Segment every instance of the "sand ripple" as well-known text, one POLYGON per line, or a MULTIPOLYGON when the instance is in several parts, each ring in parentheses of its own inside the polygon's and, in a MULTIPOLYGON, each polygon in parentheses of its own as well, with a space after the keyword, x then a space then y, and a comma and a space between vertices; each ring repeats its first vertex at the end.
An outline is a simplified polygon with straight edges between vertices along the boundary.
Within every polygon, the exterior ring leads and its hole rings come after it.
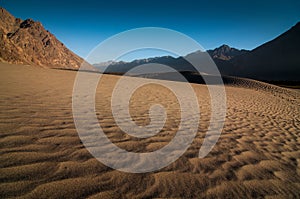
MULTIPOLYGON (((0 64, 0 128, 1 132, 0 149, 0 194, 1 198, 17 197, 24 198, 162 198, 166 197, 177 198, 254 198, 261 197, 296 198, 300 196, 300 92, 246 79, 232 78, 226 87, 228 109, 224 128, 221 137, 212 151, 203 159, 198 159, 198 152, 206 132, 210 115, 210 100, 206 86, 193 84, 193 88, 198 96, 201 109, 201 117, 197 135, 191 146, 181 158, 167 167, 155 172, 143 174, 129 174, 110 169, 93 158, 83 146, 74 127, 71 105, 73 84, 76 72, 35 68, 35 67, 0 64)), ((111 91, 119 77, 106 75, 103 80, 104 84, 97 90, 96 107, 98 119, 107 136, 119 147, 136 152, 154 151, 166 145, 175 134, 180 120, 179 105, 171 92, 156 85, 145 86, 132 97, 131 114, 138 125, 145 125, 149 123, 148 110, 152 103, 160 102, 166 107, 168 118, 162 132, 152 138, 137 139, 122 132, 116 125, 111 113, 110 104, 111 91)))

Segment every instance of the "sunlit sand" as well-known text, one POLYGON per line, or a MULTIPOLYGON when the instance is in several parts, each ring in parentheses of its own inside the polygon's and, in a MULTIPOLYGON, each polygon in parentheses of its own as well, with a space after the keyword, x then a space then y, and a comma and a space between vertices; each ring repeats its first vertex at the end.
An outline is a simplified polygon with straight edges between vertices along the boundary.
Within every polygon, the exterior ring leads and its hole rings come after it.
MULTIPOLYGON (((81 142, 74 125, 72 111, 72 91, 76 72, 0 63, 0 107, 1 151, 0 188, 2 197, 41 198, 159 198, 167 197, 178 198, 226 198, 261 197, 295 198, 300 196, 300 143, 299 139, 300 127, 300 92, 246 79, 236 79, 235 83, 226 86, 227 102, 227 116, 222 134, 214 148, 205 158, 199 159, 198 153, 207 130, 210 116, 210 99, 206 85, 192 84, 199 100, 201 116, 197 134, 192 144, 182 157, 170 165, 158 171, 144 174, 130 174, 111 169, 98 161, 88 152, 81 142)), ((149 123, 148 110, 152 104, 159 103, 165 106, 168 118, 162 131, 153 137, 142 139, 138 139, 123 133, 115 123, 111 112, 110 99, 114 85, 120 77, 111 75, 104 75, 96 94, 96 110, 100 125, 110 140, 118 146, 129 151, 140 152, 149 152, 157 150, 169 143, 175 134, 180 120, 180 107, 173 93, 164 87, 153 84, 142 87, 132 97, 130 107, 131 116, 138 125, 145 125, 149 123)))

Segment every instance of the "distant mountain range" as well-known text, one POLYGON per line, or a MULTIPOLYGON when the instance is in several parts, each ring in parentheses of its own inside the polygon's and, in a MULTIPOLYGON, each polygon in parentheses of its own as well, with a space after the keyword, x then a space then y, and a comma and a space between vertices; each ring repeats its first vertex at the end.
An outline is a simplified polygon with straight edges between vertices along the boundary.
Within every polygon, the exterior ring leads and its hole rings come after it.
MULTIPOLYGON (((135 67, 144 64, 148 64, 150 68, 152 64, 157 63, 166 65, 170 66, 176 70, 181 71, 195 71, 194 67, 188 62, 187 62, 186 58, 194 57, 198 57, 205 56, 206 53, 199 51, 195 52, 182 57, 175 58, 171 56, 166 56, 150 58, 142 59, 138 59, 131 62, 126 62, 122 61, 118 62, 111 61, 94 64, 94 66, 100 69, 101 72, 107 66, 106 73, 124 73, 135 67)), ((240 50, 232 48, 227 45, 223 45, 213 50, 207 50, 208 53, 215 61, 220 62, 228 61, 237 56, 248 52, 250 51, 244 50, 240 50)))
POLYGON ((52 34, 44 28, 40 22, 36 22, 31 19, 22 20, 13 16, 4 9, 0 8, 0 55, 0 61, 5 62, 14 63, 35 65, 43 67, 55 68, 59 68, 78 69, 83 61, 83 59, 78 56, 71 51, 67 48, 52 34))
MULTIPOLYGON (((223 45, 216 49, 207 51, 218 67, 221 74, 231 76, 245 77, 254 79, 272 81, 300 81, 300 22, 289 30, 276 38, 250 51, 246 50, 240 50, 230 47, 227 45, 223 45)), ((95 66, 101 69, 105 66, 108 66, 106 72, 111 73, 124 73, 138 65, 145 64, 154 63, 165 64, 179 71, 195 71, 191 64, 184 59, 192 56, 199 57, 203 56, 203 52, 198 51, 182 57, 176 58, 169 56, 151 58, 135 60, 131 62, 112 62, 107 65, 95 64, 95 66)))
MULTIPOLYGON (((275 80, 300 81, 300 23, 298 23, 289 30, 278 37, 250 51, 246 50, 240 50, 224 45, 212 50, 208 50, 207 52, 217 65, 222 75, 245 77, 261 80, 275 80)), ((4 9, 0 7, 0 61, 4 62, 35 65, 43 67, 70 69, 77 70, 84 60, 71 51, 52 34, 44 28, 40 22, 36 22, 31 19, 22 20, 13 16, 4 9)), ((172 67, 176 70, 182 72, 195 71, 194 67, 185 58, 195 58, 200 59, 208 56, 203 52, 198 51, 185 56, 175 58, 170 56, 166 56, 135 60, 131 62, 119 62, 109 61, 104 63, 94 64, 101 72, 105 66, 109 66, 105 72, 110 73, 123 73, 128 71, 138 65, 145 64, 157 63, 167 65, 172 67)))

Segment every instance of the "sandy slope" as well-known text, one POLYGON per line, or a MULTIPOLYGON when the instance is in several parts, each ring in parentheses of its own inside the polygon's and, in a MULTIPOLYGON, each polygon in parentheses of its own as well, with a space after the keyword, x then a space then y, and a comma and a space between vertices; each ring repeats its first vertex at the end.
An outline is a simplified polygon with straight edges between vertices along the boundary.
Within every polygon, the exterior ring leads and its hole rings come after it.
MULTIPOLYGON (((132 174, 120 172, 109 168, 94 159, 82 145, 74 127, 71 108, 72 88, 76 72, 36 68, 32 67, 0 64, 0 126, 1 136, 0 145, 1 149, 0 166, 0 198, 12 197, 33 198, 159 198, 167 197, 176 198, 220 198, 263 197, 296 198, 300 196, 300 92, 281 88, 249 80, 238 79, 232 84, 226 86, 228 110, 224 130, 215 148, 203 159, 198 159, 197 155, 206 131, 210 114, 209 96, 205 85, 193 85, 198 97, 201 108, 201 120, 197 135, 192 145, 182 157, 167 167, 156 172, 144 174, 132 174)), ((176 132, 179 120, 178 103, 171 91, 156 85, 145 86, 132 96, 131 115, 139 125, 148 124, 147 110, 152 102, 160 102, 167 107, 168 120, 162 132, 151 138, 137 139, 124 134, 115 124, 110 111, 110 98, 112 89, 119 77, 106 75, 101 86, 97 92, 97 116, 106 134, 116 145, 130 151, 141 152, 157 150, 170 141, 176 132)))

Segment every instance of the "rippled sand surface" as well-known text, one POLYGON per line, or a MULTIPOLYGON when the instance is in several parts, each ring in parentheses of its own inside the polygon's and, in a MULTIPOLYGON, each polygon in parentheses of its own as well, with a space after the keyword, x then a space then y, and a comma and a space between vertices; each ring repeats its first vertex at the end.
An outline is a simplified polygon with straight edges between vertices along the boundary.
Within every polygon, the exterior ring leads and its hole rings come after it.
MULTIPOLYGON (((23 198, 186 198, 255 198, 259 197, 296 198, 300 196, 300 91, 285 89, 251 80, 239 79, 226 86, 227 102, 227 113, 224 128, 220 138, 214 148, 205 158, 199 159, 198 154, 207 130, 210 116, 210 98, 205 85, 192 85, 198 98, 201 112, 200 123, 196 137, 184 155, 167 167, 154 172, 142 174, 132 174, 114 170, 97 161, 83 146, 74 125, 72 111, 72 91, 76 72, 36 68, 31 66, 11 65, 1 63, 0 68, 0 153, 0 198, 18 197, 23 198)), ((167 118, 165 125, 160 133, 150 138, 138 139, 122 132, 115 122, 111 112, 111 93, 119 76, 104 75, 96 95, 96 109, 99 123, 110 140, 119 147, 134 152, 150 152, 161 148, 170 142, 176 133, 180 120, 180 107, 176 98, 171 91, 157 84, 145 85, 136 91, 130 100, 130 113, 134 121, 139 125, 149 125, 148 111, 152 104, 160 103, 166 108, 167 118)))

